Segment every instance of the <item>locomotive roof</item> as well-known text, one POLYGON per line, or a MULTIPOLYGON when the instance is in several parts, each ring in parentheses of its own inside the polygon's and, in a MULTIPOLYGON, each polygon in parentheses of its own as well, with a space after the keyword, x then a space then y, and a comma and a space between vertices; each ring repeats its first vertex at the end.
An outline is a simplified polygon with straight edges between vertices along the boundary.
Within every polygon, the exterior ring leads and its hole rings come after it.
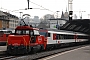
POLYGON ((40 30, 38 28, 34 28, 29 26, 17 26, 16 29, 18 29, 23 30, 21 29, 26 30, 24 29, 33 30, 40 30))

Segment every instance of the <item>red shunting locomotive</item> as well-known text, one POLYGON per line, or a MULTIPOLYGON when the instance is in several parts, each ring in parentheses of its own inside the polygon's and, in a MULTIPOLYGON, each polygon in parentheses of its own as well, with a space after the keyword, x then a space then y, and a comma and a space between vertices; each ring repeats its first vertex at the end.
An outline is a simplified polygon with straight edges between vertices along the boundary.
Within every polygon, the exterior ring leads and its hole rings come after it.
POLYGON ((32 52, 42 51, 40 50, 45 50, 46 49, 47 41, 46 37, 42 35, 39 34, 39 29, 38 28, 34 28, 31 26, 23 25, 25 26, 17 26, 15 30, 15 33, 11 35, 8 36, 7 45, 7 53, 10 54, 23 54, 28 53, 34 51, 32 52))

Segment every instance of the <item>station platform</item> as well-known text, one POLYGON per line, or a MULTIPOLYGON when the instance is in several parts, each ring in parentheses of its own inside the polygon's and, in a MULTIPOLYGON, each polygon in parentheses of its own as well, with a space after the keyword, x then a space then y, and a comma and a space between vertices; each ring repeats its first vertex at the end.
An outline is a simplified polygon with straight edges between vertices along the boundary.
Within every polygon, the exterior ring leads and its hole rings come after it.
POLYGON ((90 45, 86 46, 72 50, 60 53, 53 55, 45 58, 39 59, 42 60, 90 60, 90 45))

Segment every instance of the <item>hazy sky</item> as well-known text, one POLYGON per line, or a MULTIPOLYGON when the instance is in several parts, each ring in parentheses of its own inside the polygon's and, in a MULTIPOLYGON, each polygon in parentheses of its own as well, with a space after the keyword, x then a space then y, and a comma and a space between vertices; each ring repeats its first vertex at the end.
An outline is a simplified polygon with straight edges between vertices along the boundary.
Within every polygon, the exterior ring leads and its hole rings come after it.
MULTIPOLYGON (((29 7, 32 8, 40 8, 38 9, 23 10, 19 10, 19 9, 24 9, 28 7, 27 0, 0 0, 0 8, 5 8, 0 10, 7 11, 8 11, 13 14, 19 16, 20 16, 20 13, 18 12, 23 12, 23 14, 30 14, 32 16, 39 16, 40 18, 46 14, 52 14, 56 15, 55 11, 56 12, 57 11, 61 11, 57 13, 60 15, 62 12, 63 10, 65 12, 67 7, 68 10, 68 0, 29 0, 32 2, 29 2, 29 7), (18 10, 20 11, 17 11, 11 12, 12 11, 14 10, 18 10), (45 10, 45 8, 48 9, 50 10, 45 10), (7 10, 5 10, 6 8, 7 10), (10 11, 9 10, 12 10, 10 11)), ((79 11, 85 11, 87 12, 82 12, 83 19, 84 18, 88 18, 88 14, 90 14, 90 6, 89 8, 90 4, 90 0, 73 0, 73 10, 75 15, 76 13, 78 17, 80 15, 79 11)))

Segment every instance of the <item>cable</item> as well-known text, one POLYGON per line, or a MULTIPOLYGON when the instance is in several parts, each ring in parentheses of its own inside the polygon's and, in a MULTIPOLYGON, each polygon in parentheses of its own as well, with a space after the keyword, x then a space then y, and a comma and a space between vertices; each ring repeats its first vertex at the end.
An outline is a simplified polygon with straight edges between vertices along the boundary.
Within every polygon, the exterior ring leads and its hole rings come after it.
MULTIPOLYGON (((55 12, 48 9, 44 7, 33 2, 29 1, 30 2, 40 7, 44 8, 45 9, 35 8, 29 8, 30 9, 38 9, 43 10, 47 10, 51 12, 55 13, 55 12)), ((28 8, 23 9, 16 10, 10 11, 12 10, 5 9, 1 7, 1 9, 3 9, 7 11, 18 13, 21 13, 19 12, 14 12, 17 11, 24 10, 28 10, 28 8)))
MULTIPOLYGON (((16 11, 20 11, 18 10, 12 10, 14 11, 6 9, 1 7, 0 9, 1 9, 5 10, 9 12, 19 13, 21 12, 14 12, 16 11)), ((22 10, 24 10, 23 8, 22 10)))
POLYGON ((1 7, 0 9, 7 10, 8 11, 12 11, 1 7))
MULTIPOLYGON (((44 7, 40 5, 33 2, 29 1, 30 2, 33 4, 34 4, 42 8, 43 8, 45 9, 35 8, 29 8, 32 9, 38 9, 43 10, 47 10, 54 13, 56 12, 52 11, 51 10, 44 7)), ((28 10, 28 8, 23 9, 15 10, 12 11, 7 9, 2 8, 0 9, 4 9, 4 10, 16 13, 21 13, 19 12, 15 12, 17 11, 24 10, 28 10)))
POLYGON ((44 9, 52 12, 55 13, 55 12, 48 9, 44 7, 33 2, 29 1, 30 2, 40 7, 44 8, 44 9))

